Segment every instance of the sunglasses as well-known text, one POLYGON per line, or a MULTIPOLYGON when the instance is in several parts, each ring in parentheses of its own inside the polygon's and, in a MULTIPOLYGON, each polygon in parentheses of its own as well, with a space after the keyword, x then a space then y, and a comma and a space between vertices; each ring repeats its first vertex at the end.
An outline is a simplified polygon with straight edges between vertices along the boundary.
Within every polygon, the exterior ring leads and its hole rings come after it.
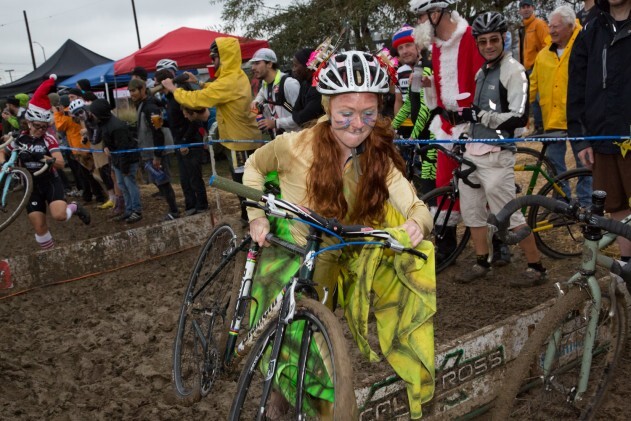
POLYGON ((43 124, 31 123, 32 127, 37 130, 45 130, 49 127, 48 126, 47 124, 43 124))
POLYGON ((503 39, 500 37, 492 37, 487 39, 485 38, 481 38, 476 41, 478 46, 484 47, 488 44, 491 45, 495 45, 499 44, 503 42, 503 39))

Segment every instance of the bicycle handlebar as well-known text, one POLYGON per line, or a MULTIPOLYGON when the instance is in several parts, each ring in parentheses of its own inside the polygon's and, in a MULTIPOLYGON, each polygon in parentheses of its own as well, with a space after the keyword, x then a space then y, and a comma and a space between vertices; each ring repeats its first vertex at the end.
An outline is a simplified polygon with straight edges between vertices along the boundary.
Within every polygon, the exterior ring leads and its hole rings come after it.
MULTIPOLYGON (((258 207, 268 214, 278 217, 290 219, 294 219, 289 213, 293 214, 305 221, 312 224, 325 231, 341 237, 355 238, 360 237, 371 237, 383 240, 384 246, 398 252, 406 252, 426 260, 428 256, 417 250, 405 247, 398 243, 388 232, 361 225, 344 225, 334 218, 325 218, 305 207, 296 205, 281 199, 277 199, 271 194, 266 195, 262 192, 256 189, 248 187, 234 181, 219 176, 213 175, 208 183, 218 188, 252 200, 252 202, 243 202, 247 206, 258 207), (260 201, 267 204, 261 206, 260 201)), ((304 255, 304 251, 296 246, 273 237, 267 236, 267 240, 288 248, 297 253, 304 255)))
POLYGON ((607 231, 624 237, 631 240, 631 226, 608 218, 593 214, 589 209, 581 208, 576 204, 568 204, 552 198, 536 195, 525 196, 511 200, 504 207, 497 215, 489 215, 487 222, 498 229, 497 235, 509 244, 515 244, 527 236, 531 231, 529 227, 520 230, 514 233, 508 232, 510 217, 514 212, 524 207, 535 205, 543 207, 552 212, 566 216, 580 222, 585 222, 607 231))
POLYGON ((430 144, 432 145, 427 145, 420 148, 421 151, 425 151, 432 148, 438 149, 456 161, 460 166, 454 170, 454 174, 467 185, 475 189, 482 187, 480 184, 471 182, 468 178, 478 167, 471 161, 463 157, 461 154, 455 153, 451 150, 450 150, 439 144, 430 144), (470 168, 463 170, 461 168, 463 164, 470 168))

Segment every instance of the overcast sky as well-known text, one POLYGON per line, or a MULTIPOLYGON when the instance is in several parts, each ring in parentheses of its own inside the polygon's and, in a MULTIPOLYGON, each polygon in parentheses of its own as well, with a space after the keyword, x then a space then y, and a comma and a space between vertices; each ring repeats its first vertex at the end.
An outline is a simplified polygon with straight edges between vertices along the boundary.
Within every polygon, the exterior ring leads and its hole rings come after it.
MULTIPOLYGON (((0 17, 0 85, 10 82, 10 75, 6 70, 13 69, 11 76, 14 81, 33 70, 23 10, 25 10, 28 18, 36 65, 39 66, 44 60, 44 53, 48 59, 68 38, 97 53, 113 60, 118 60, 138 50, 138 45, 133 16, 131 0, 24 0, 20 1, 2 1, 3 5, 0 17)), ((208 0, 135 0, 141 45, 144 46, 168 32, 183 26, 204 29, 218 29, 220 23, 221 5, 211 5, 208 0)), ((290 3, 288 0, 273 0, 264 2, 270 5, 290 3)))

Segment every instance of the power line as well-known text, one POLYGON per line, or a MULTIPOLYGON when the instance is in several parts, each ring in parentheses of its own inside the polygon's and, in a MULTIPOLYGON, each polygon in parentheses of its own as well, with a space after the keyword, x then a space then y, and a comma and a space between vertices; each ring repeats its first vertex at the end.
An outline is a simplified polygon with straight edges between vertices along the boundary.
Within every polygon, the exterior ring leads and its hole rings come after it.
MULTIPOLYGON (((70 9, 67 9, 54 14, 43 17, 32 19, 29 20, 32 22, 37 22, 45 20, 72 12, 81 9, 88 7, 94 4, 103 3, 99 1, 93 1, 95 2, 88 3, 81 6, 70 9)), ((22 23, 24 21, 21 19, 12 21, 0 24, 0 28, 18 23, 22 23)))

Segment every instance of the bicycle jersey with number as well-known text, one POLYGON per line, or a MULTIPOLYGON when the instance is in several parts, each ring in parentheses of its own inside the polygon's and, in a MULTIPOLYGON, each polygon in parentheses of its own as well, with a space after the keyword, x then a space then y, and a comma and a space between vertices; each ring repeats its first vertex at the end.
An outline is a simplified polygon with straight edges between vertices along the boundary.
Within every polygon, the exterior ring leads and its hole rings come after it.
MULTIPOLYGON (((10 152, 17 150, 20 164, 30 172, 33 173, 39 170, 45 165, 41 160, 45 156, 52 156, 52 153, 60 151, 59 145, 57 139, 52 134, 47 132, 43 137, 34 138, 27 132, 22 132, 18 138, 13 140, 7 147, 7 151, 10 152)), ((50 170, 39 176, 52 175, 56 175, 56 171, 51 165, 50 170)))

